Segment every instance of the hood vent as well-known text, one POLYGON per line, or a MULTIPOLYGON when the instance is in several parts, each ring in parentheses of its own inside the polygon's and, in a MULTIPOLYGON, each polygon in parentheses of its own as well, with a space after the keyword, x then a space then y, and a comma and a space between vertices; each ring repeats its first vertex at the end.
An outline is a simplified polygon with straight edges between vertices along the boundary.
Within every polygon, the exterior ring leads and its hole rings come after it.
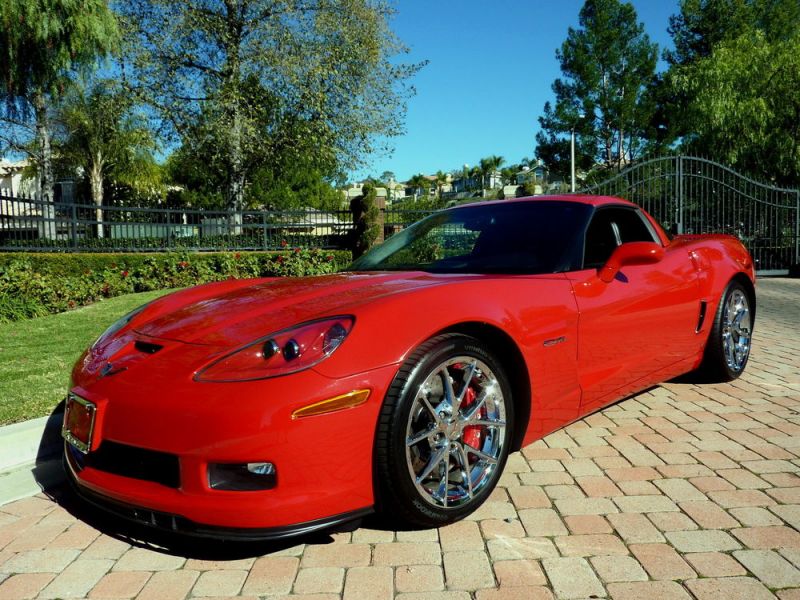
POLYGON ((154 354, 161 350, 163 346, 156 344, 140 340, 136 340, 134 346, 137 351, 148 354, 154 354))

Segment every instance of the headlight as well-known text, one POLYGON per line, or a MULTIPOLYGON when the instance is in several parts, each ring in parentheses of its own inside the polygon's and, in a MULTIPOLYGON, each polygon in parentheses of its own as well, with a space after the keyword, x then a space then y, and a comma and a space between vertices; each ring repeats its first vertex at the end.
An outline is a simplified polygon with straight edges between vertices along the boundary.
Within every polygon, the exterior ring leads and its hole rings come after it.
POLYGON ((132 321, 134 317, 143 311, 149 304, 149 302, 135 309, 119 319, 106 329, 100 337, 92 344, 92 349, 107 341, 132 321))
POLYGON ((215 361, 195 374, 195 381, 208 382, 224 382, 247 381, 276 377, 298 372, 314 366, 329 356, 343 343, 353 326, 355 319, 351 316, 339 316, 309 322, 265 336, 215 361))

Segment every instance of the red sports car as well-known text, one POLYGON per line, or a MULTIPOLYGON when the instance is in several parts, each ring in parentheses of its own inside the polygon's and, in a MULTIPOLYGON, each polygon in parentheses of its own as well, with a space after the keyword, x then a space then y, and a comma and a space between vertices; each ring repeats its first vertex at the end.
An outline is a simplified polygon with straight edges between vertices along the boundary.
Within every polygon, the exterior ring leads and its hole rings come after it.
POLYGON ((747 364, 755 309, 753 260, 737 238, 720 235, 668 236, 650 216, 628 201, 607 197, 561 196, 475 204, 442 211, 423 219, 355 261, 347 272, 317 277, 222 281, 176 292, 137 309, 109 328, 75 365, 64 420, 67 468, 80 494, 104 508, 156 527, 207 537, 274 538, 312 531, 381 510, 415 526, 437 526, 465 517, 486 500, 501 475, 508 454, 558 428, 634 392, 694 370, 716 381, 736 379, 747 364))

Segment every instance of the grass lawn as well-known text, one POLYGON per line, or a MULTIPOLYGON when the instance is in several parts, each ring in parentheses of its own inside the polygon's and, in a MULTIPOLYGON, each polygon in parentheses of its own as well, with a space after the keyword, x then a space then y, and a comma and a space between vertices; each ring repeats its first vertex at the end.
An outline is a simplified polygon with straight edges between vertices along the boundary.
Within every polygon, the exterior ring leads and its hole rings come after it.
POLYGON ((0 325, 0 425, 12 423, 38 417, 49 415, 57 404, 65 397, 73 364, 85 349, 113 322, 136 307, 168 292, 168 290, 126 295, 109 299, 69 312, 0 325))

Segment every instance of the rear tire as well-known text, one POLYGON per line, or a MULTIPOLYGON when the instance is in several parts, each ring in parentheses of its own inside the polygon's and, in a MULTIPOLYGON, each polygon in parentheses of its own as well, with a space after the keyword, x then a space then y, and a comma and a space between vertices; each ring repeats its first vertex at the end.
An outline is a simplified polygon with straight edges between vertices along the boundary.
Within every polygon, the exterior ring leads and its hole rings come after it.
POLYGON ((728 285, 721 296, 706 346, 703 360, 697 372, 703 380, 711 382, 727 382, 738 378, 744 370, 748 361, 752 339, 754 308, 747 290, 740 282, 733 280, 728 285))
POLYGON ((399 370, 387 394, 379 417, 375 450, 379 505, 381 511, 412 526, 435 527, 459 520, 476 510, 488 497, 500 478, 511 446, 514 413, 509 381, 501 365, 479 340, 462 334, 446 334, 429 339, 412 353, 399 370))

